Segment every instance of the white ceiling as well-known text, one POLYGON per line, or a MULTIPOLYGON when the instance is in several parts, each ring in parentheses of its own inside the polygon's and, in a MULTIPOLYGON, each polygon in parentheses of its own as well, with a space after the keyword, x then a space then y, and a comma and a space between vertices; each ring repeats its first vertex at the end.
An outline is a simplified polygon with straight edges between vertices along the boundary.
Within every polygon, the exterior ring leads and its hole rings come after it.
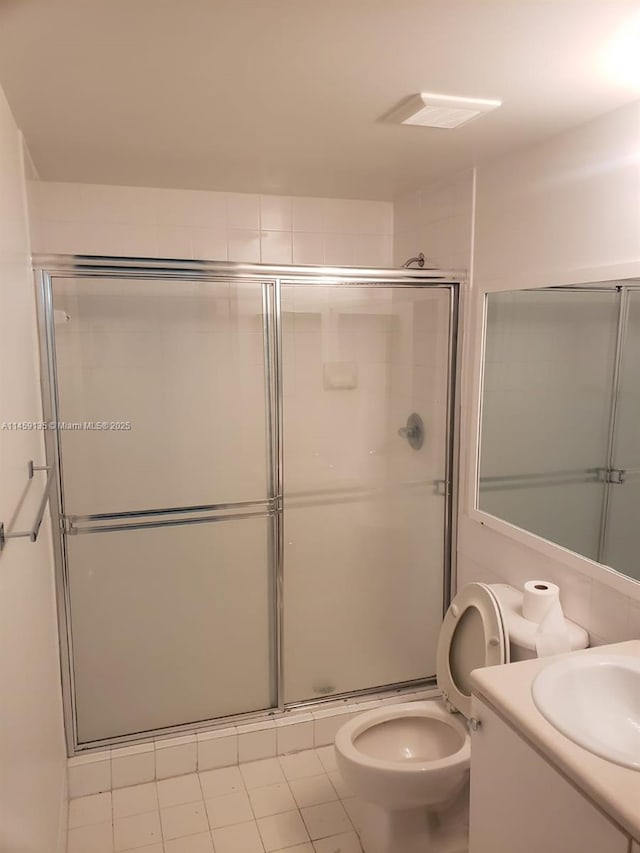
POLYGON ((551 135, 640 97, 640 75, 630 73, 640 2, 609 0, 335 0, 0 0, 0 79, 42 179, 50 180, 382 199, 551 135), (387 124, 379 119, 407 95, 423 91, 503 100, 502 108, 456 131, 387 124))

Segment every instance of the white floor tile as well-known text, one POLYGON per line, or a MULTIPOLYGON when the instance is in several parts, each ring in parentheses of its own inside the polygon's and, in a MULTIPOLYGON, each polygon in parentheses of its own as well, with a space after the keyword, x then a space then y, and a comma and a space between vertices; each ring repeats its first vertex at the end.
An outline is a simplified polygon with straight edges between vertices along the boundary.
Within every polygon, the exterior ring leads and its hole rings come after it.
POLYGON ((343 806, 338 802, 329 803, 302 808, 301 813, 310 835, 313 840, 320 839, 333 835, 338 835, 352 830, 353 826, 343 806))
POLYGON ((296 779, 311 776, 322 775, 325 771, 314 750, 310 750, 278 758, 285 775, 288 780, 296 779))
POLYGON ((326 772, 332 772, 337 770, 337 765, 335 755, 335 748, 332 744, 328 746, 320 747, 315 750, 317 755, 321 762, 326 772))
POLYGON ((113 824, 114 828, 114 848, 117 853, 158 842, 162 840, 159 815, 156 811, 127 817, 115 819, 113 824))
POLYGON ((327 775, 323 774, 320 776, 306 777, 290 781, 289 784, 298 807, 305 807, 335 801, 339 798, 327 775))
POLYGON ((249 795, 253 811, 256 818, 264 817, 279 813, 293 810, 297 807, 288 784, 284 783, 257 788, 249 791, 249 795))
POLYGON ((250 789, 261 787, 286 781, 278 759, 274 758, 268 758, 261 760, 240 765, 240 770, 247 788, 250 789))
POLYGON ((207 832, 209 828, 204 802, 181 804, 161 809, 160 816, 164 841, 195 834, 207 832))
POLYGON ((158 800, 155 782, 123 788, 122 788, 113 791, 112 796, 113 816, 115 819, 158 810, 158 800))
POLYGON ((205 804, 209 822, 212 829, 245 822, 252 821, 254 817, 247 792, 242 791, 206 800, 205 804))
POLYGON ((164 853, 214 853, 213 843, 209 832, 206 832, 166 841, 164 847, 164 853))
POLYGON ((296 810, 258 819, 258 825, 264 846, 267 853, 308 841, 309 836, 298 810, 296 810))
POLYGON ((284 848, 278 851, 274 851, 274 853, 314 853, 314 848, 312 843, 308 842, 300 845, 296 845, 292 847, 284 848))
POLYGON ((342 799, 347 799, 355 795, 345 782, 341 774, 337 770, 328 773, 329 778, 338 795, 342 799))
POLYGON ((201 786, 204 798, 207 799, 239 791, 246 789, 240 771, 237 767, 228 767, 203 772, 199 774, 201 786))
POLYGON ((256 822, 251 822, 212 830, 212 835, 215 853, 264 853, 264 849, 256 822))
POLYGON ((107 821, 111 821, 112 816, 111 809, 111 791, 97 794, 86 796, 71 800, 69 804, 69 828, 74 828, 107 821))
POLYGON ((200 785, 199 779, 197 774, 191 774, 162 780, 157 782, 157 789, 159 805, 161 809, 176 805, 193 802, 197 802, 203 799, 202 791, 200 785))
POLYGON ((362 827, 362 821, 363 801, 356 797, 351 797, 342 801, 342 804, 346 811, 357 832, 361 833, 362 827))
POLYGON ((109 853, 113 853, 113 829, 111 821, 69 829, 68 835, 68 844, 67 849, 68 853, 109 853))
POLYGON ((362 849, 356 832, 349 832, 315 841, 314 846, 316 853, 362 853, 362 849))
POLYGON ((164 853, 164 847, 162 843, 156 843, 158 844, 147 845, 140 847, 131 849, 126 851, 122 851, 122 853, 164 853))

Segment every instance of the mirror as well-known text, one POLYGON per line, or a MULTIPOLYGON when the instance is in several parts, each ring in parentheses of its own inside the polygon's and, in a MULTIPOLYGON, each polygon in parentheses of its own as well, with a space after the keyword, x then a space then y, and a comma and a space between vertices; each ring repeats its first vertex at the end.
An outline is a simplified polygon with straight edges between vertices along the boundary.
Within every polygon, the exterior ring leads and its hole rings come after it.
POLYGON ((477 508, 494 516, 615 569, 636 580, 640 580, 640 279, 596 285, 487 294, 477 508))

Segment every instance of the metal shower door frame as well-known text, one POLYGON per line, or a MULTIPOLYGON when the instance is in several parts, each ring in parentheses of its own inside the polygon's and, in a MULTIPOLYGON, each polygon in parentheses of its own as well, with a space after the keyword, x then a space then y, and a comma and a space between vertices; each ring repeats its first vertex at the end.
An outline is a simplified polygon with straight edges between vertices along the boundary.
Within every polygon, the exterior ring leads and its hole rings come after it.
MULTIPOLYGON (((269 719, 289 708, 317 705, 327 701, 375 693, 383 689, 407 688, 431 682, 424 679, 285 705, 283 625, 284 619, 284 564, 283 531, 284 495, 281 285, 304 284, 309 286, 442 288, 449 291, 448 379, 447 386, 447 430, 445 447, 443 614, 450 600, 455 564, 453 542, 456 519, 457 495, 455 476, 457 465, 458 425, 455 415, 458 404, 457 368, 460 345, 458 330, 460 276, 448 272, 406 269, 396 270, 326 267, 307 267, 106 257, 49 255, 33 257, 37 293, 43 411, 44 424, 60 422, 52 286, 55 277, 218 282, 232 280, 262 284, 268 492, 266 501, 241 503, 264 504, 264 511, 256 513, 269 519, 269 574, 274 596, 270 606, 273 627, 272 650, 273 703, 270 708, 89 742, 79 743, 74 679, 70 589, 66 539, 73 529, 64 513, 63 456, 59 429, 45 429, 46 463, 54 465, 55 473, 51 504, 57 614, 58 614, 61 678, 68 755, 146 740, 157 735, 179 734, 221 725, 269 719)), ((106 517, 92 516, 75 517, 75 521, 86 522, 92 530, 152 527, 223 520, 236 505, 221 504, 209 506, 120 513, 106 517), (208 511, 219 515, 172 521, 168 516, 188 510, 208 511), (117 518, 141 519, 123 525, 117 518), (158 521, 145 522, 141 517, 158 517, 158 521), (103 526, 110 519, 117 524, 103 526)), ((257 514, 243 512, 243 518, 257 514)))

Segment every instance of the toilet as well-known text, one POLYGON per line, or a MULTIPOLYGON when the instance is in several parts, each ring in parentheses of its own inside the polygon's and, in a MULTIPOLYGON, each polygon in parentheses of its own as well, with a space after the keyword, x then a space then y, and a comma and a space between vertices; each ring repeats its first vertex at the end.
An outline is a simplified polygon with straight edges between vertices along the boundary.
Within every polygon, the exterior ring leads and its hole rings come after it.
MULTIPOLYGON (((471 671, 479 667, 490 666, 536 657, 535 635, 539 625, 522 618, 522 593, 508 585, 472 583, 463 588, 449 606, 440 631, 437 650, 437 683, 443 698, 387 706, 359 715, 340 728, 335 737, 336 762, 345 782, 363 802, 361 840, 365 853, 461 853, 467 850, 468 790, 470 763, 470 730, 476 723, 471 717, 471 671)), ((589 635, 579 626, 565 619, 571 649, 586 648, 589 635)))

